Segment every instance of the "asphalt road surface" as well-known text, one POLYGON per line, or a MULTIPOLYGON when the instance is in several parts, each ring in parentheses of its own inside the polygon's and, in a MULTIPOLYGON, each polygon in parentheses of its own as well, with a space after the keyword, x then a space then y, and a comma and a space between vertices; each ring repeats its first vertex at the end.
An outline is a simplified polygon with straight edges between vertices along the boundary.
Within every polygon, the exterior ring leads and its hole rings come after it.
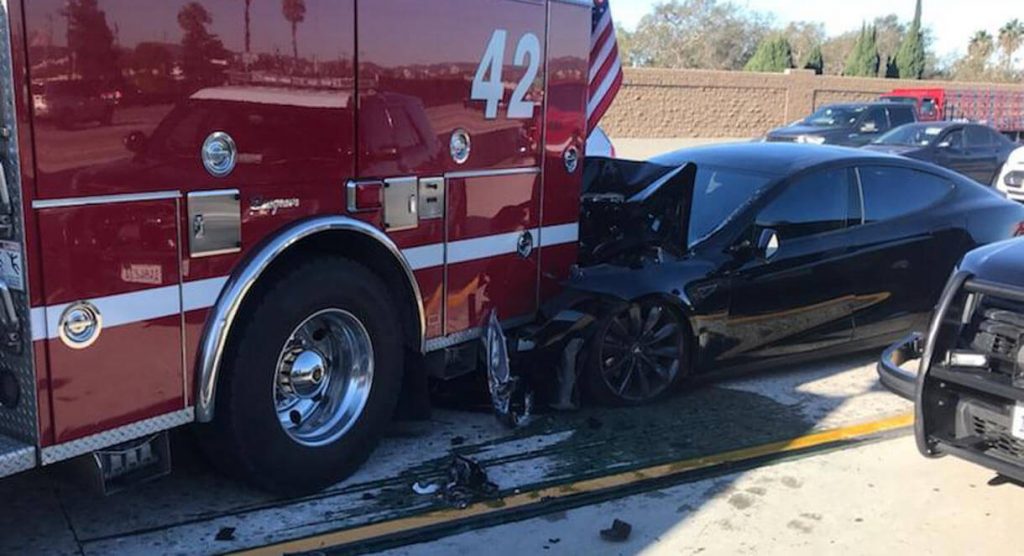
POLYGON ((987 487, 988 472, 954 460, 931 461, 918 456, 906 429, 910 405, 879 387, 872 353, 807 365, 784 368, 700 386, 652 407, 541 414, 524 428, 509 431, 484 412, 437 410, 429 422, 399 423, 358 474, 321 494, 297 500, 278 500, 219 476, 196 455, 187 435, 174 436, 175 471, 171 476, 104 499, 84 490, 61 467, 36 471, 0 482, 0 553, 97 554, 219 553, 265 547, 266 553, 392 549, 397 554, 446 554, 485 545, 492 554, 557 553, 737 553, 801 553, 841 546, 853 553, 880 553, 903 547, 956 551, 981 531, 988 554, 1011 551, 999 525, 1020 514, 1021 493, 1015 486, 987 487), (436 496, 415 494, 412 484, 436 482, 444 475, 453 451, 478 460, 501 490, 499 498, 456 510, 436 496), (634 532, 625 544, 606 543, 597 534, 616 517, 634 524, 634 532))

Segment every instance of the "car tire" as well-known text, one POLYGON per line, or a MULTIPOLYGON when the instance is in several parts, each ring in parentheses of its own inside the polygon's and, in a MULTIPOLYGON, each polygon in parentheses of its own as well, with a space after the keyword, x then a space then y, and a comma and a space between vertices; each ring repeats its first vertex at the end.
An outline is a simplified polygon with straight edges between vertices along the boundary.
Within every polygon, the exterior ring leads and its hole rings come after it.
POLYGON ((347 477, 364 462, 376 446, 394 412, 401 387, 404 354, 397 309, 380 279, 361 265, 340 257, 305 262, 285 270, 260 291, 253 305, 243 309, 236 321, 242 326, 229 339, 218 383, 214 421, 200 428, 199 435, 207 453, 223 471, 273 493, 290 496, 314 493, 347 477))
POLYGON ((588 397, 599 404, 613 406, 635 406, 652 402, 670 394, 690 373, 689 344, 689 327, 679 311, 663 302, 656 300, 645 300, 631 303, 600 320, 587 348, 582 384, 588 397))

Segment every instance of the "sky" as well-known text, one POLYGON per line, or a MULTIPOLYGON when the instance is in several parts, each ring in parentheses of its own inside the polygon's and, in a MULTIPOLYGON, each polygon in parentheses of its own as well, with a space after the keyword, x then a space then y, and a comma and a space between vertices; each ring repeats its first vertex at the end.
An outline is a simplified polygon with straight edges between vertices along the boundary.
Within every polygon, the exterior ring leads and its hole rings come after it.
MULTIPOLYGON (((999 27, 1014 17, 1024 19, 1024 0, 923 0, 923 24, 933 30, 935 41, 934 48, 940 59, 953 54, 965 52, 970 37, 978 30, 984 29, 996 36, 999 27)), ((773 14, 780 24, 801 20, 823 22, 830 37, 847 31, 859 29, 863 21, 893 13, 907 21, 912 20, 915 0, 731 0, 737 4, 752 10, 773 14)), ((610 0, 614 18, 628 29, 633 29, 644 15, 650 12, 653 6, 662 0, 610 0)))

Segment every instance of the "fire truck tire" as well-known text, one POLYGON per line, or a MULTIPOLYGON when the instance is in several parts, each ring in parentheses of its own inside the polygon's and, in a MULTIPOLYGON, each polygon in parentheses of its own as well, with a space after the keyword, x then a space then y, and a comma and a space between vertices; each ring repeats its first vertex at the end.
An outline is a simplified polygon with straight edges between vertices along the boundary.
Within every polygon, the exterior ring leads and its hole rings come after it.
POLYGON ((655 401, 671 393, 689 374, 688 344, 689 340, 689 327, 679 312, 659 301, 654 299, 637 301, 599 321, 595 334, 591 338, 586 355, 582 386, 586 395, 596 403, 611 406, 636 406, 655 401))
POLYGON ((401 388, 404 355, 398 312, 382 281, 363 266, 343 258, 324 258, 292 266, 257 293, 257 301, 238 316, 241 328, 234 332, 227 348, 218 386, 214 422, 200 430, 200 437, 211 459, 225 472, 273 493, 296 496, 316 492, 347 477, 365 461, 377 444, 393 414, 401 388))

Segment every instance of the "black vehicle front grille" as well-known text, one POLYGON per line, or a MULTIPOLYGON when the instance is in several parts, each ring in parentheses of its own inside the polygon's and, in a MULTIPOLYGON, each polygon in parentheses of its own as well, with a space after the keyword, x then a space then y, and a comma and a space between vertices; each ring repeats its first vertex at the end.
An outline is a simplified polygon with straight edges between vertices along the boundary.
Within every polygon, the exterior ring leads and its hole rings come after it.
POLYGON ((984 440, 989 451, 1010 459, 1024 461, 1024 442, 1012 436, 1006 426, 986 418, 974 415, 971 420, 972 431, 974 435, 984 440))
POLYGON ((1024 307, 1020 307, 1018 303, 1001 299, 987 298, 975 314, 973 337, 970 342, 970 349, 987 355, 992 365, 992 370, 1013 376, 1017 366, 1018 353, 1024 344, 1024 307))

